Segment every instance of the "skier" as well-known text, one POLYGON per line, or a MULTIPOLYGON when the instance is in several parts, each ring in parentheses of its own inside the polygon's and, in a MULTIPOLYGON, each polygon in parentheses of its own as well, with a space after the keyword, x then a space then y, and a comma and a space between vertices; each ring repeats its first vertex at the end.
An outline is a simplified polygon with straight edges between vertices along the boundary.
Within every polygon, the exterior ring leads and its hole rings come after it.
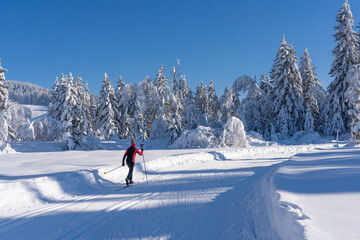
POLYGON ((126 151, 123 157, 122 162, 122 166, 125 166, 125 157, 126 159, 126 163, 129 168, 129 172, 126 179, 125 178, 126 184, 127 185, 128 185, 133 183, 132 178, 133 174, 133 170, 135 163, 135 157, 137 152, 141 157, 143 154, 143 144, 141 144, 141 152, 135 147, 136 145, 136 143, 134 139, 131 139, 131 145, 126 151))

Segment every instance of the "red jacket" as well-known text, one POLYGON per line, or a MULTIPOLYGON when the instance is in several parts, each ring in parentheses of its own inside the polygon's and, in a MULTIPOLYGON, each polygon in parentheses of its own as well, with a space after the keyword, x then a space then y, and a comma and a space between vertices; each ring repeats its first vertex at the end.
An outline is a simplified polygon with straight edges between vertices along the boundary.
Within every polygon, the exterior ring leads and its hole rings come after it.
POLYGON ((124 163, 126 157, 126 161, 129 163, 131 162, 135 163, 135 157, 137 152, 141 157, 143 154, 143 149, 141 152, 134 146, 137 144, 133 144, 132 146, 127 149, 123 157, 123 158, 122 162, 124 163))

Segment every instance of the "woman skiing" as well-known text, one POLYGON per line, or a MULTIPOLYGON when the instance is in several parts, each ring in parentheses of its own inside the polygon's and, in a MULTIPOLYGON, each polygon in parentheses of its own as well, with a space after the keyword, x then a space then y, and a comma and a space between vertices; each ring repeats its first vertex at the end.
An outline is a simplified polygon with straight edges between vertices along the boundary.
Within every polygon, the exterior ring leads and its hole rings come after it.
POLYGON ((129 172, 126 179, 125 178, 126 184, 127 185, 128 185, 133 183, 132 178, 133 174, 133 170, 135 163, 135 157, 137 152, 141 157, 143 154, 143 146, 141 143, 141 152, 135 147, 136 145, 136 143, 134 139, 131 139, 131 145, 126 151, 123 157, 122 162, 122 166, 125 166, 125 157, 126 159, 126 163, 129 168, 129 172))

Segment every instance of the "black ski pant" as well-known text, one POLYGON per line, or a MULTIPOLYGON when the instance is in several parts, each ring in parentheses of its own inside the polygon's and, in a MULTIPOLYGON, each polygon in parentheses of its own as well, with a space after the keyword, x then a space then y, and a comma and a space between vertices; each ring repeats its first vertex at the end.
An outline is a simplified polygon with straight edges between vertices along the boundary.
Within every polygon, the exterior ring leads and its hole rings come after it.
POLYGON ((127 179, 131 181, 130 182, 132 181, 133 173, 133 171, 135 163, 133 162, 126 162, 126 163, 129 168, 129 172, 127 176, 127 179))

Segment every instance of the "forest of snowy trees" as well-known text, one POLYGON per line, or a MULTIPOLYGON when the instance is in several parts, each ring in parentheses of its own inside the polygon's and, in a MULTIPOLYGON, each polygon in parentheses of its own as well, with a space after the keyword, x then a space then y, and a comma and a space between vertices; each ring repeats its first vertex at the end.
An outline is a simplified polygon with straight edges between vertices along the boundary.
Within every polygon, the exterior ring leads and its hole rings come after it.
MULTIPOLYGON (((353 30, 354 22, 349 3, 345 0, 336 17, 337 23, 334 36, 336 44, 332 53, 334 58, 329 74, 333 79, 325 92, 317 77, 309 51, 305 48, 299 62, 293 46, 287 43, 284 36, 278 49, 269 76, 262 74, 259 80, 245 75, 236 79, 232 87, 226 87, 219 99, 212 81, 207 87, 202 81, 196 88, 194 93, 188 86, 185 75, 180 72, 180 60, 170 69, 168 77, 162 64, 154 79, 147 77, 137 84, 126 83, 121 75, 113 87, 108 75, 104 74, 101 90, 98 96, 90 94, 88 83, 84 82, 79 74, 75 80, 71 73, 62 76, 55 81, 49 106, 49 116, 24 125, 32 130, 30 139, 53 140, 63 140, 69 149, 89 149, 89 138, 109 139, 113 138, 126 139, 130 138, 168 140, 170 144, 185 147, 194 147, 188 137, 193 136, 212 142, 204 147, 216 144, 229 145, 223 134, 228 131, 229 126, 235 127, 237 131, 255 132, 262 135, 263 139, 276 141, 286 139, 300 132, 307 133, 316 132, 324 136, 347 136, 351 135, 356 142, 360 143, 360 73, 359 56, 360 52, 359 33, 353 30)), ((8 104, 8 95, 4 81, 4 69, 0 66, 0 111, 4 111, 8 104)), ((11 139, 20 139, 25 137, 15 136, 17 131, 2 120, 2 129, 7 125, 8 133, 14 135, 11 139)), ((21 129, 22 133, 30 131, 21 129)), ((244 142, 239 140, 242 146, 244 142)))

